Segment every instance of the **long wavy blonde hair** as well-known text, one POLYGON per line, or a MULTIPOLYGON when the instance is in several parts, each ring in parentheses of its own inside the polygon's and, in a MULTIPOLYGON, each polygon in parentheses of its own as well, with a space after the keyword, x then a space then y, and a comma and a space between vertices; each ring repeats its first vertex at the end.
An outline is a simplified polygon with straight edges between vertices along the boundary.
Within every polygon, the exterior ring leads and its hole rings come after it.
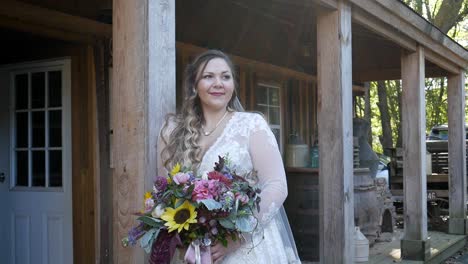
POLYGON ((201 134, 201 128, 205 121, 199 96, 196 89, 202 73, 210 60, 217 58, 221 58, 226 62, 231 71, 234 83, 234 90, 231 98, 227 106, 227 111, 242 111, 244 110, 237 96, 237 92, 238 86, 236 73, 234 65, 229 57, 224 53, 218 50, 209 50, 202 53, 195 58, 192 63, 188 64, 185 70, 183 87, 186 97, 182 106, 181 111, 175 114, 167 114, 166 121, 161 131, 160 137, 166 145, 161 154, 163 166, 169 171, 177 162, 196 170, 201 162, 201 149, 198 144, 201 134))

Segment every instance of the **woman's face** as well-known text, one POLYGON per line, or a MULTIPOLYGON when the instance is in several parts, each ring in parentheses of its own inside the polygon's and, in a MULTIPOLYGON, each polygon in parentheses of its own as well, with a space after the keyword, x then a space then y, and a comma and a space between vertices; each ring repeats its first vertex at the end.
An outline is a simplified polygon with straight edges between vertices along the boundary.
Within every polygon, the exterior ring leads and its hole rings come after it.
POLYGON ((214 58, 208 62, 203 72, 199 72, 199 80, 196 88, 204 111, 209 110, 217 111, 222 109, 226 109, 227 106, 232 97, 234 89, 234 82, 232 72, 229 66, 223 58, 214 58))

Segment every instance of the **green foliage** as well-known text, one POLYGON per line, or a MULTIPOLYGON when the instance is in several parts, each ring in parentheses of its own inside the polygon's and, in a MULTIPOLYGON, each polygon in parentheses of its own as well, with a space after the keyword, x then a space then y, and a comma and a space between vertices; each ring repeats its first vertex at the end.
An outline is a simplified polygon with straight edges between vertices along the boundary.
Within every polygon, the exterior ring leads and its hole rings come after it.
MULTIPOLYGON (((433 126, 447 123, 447 78, 427 78, 425 82, 426 116, 426 131, 428 132, 433 126)), ((392 131, 392 136, 394 144, 398 144, 399 133, 398 129, 400 126, 400 113, 401 81, 385 81, 386 87, 390 120, 392 131)), ((434 24, 439 23, 441 27, 446 21, 440 21, 437 16, 442 9, 451 8, 449 0, 403 0, 403 2, 419 13, 429 21, 434 24)), ((376 83, 371 83, 369 92, 371 112, 372 146, 375 152, 383 153, 380 137, 383 135, 382 130, 380 110, 377 105, 379 101, 376 83)), ((468 10, 468 0, 463 0, 463 4, 459 10, 455 23, 450 29, 447 34, 462 45, 468 47, 468 10)), ((364 119, 364 98, 356 98, 356 116, 364 119)), ((466 112, 466 118, 468 118, 468 112, 466 112)))

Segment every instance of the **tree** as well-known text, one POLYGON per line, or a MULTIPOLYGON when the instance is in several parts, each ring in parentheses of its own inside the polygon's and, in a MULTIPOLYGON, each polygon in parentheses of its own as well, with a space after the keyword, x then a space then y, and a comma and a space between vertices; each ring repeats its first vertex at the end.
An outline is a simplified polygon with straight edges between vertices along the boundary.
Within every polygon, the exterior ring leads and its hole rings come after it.
MULTIPOLYGON (((392 147, 395 142, 397 147, 401 146, 401 128, 400 124, 401 116, 401 86, 400 81, 387 81, 385 82, 378 82, 370 86, 372 90, 376 88, 377 92, 370 92, 371 95, 377 96, 378 108, 372 110, 377 111, 381 114, 374 114, 372 121, 372 131, 375 137, 379 137, 379 141, 373 141, 373 146, 376 151, 392 147), (381 118, 376 121, 375 118, 381 118)), ((443 32, 454 38, 458 35, 463 34, 468 35, 460 25, 468 15, 468 0, 403 0, 403 2, 412 8, 441 30, 443 32)), ((445 123, 447 122, 447 99, 446 78, 428 78, 426 81, 426 128, 429 129, 433 126, 445 123)))

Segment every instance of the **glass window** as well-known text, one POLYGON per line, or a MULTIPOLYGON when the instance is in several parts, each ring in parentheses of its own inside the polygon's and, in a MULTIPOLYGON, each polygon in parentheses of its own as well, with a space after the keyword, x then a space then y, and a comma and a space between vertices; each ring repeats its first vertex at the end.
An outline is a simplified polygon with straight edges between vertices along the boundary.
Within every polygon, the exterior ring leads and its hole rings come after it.
POLYGON ((62 86, 61 71, 51 71, 49 72, 48 73, 48 85, 49 91, 48 95, 49 99, 49 107, 59 107, 61 106, 62 86))
POLYGON ((255 110, 260 112, 264 114, 265 118, 269 124, 277 140, 279 146, 282 148, 281 143, 281 120, 280 97, 280 88, 276 86, 262 83, 258 83, 257 87, 255 92, 256 98, 255 110))
POLYGON ((45 151, 32 151, 32 186, 36 186, 45 187, 45 157, 45 151))
POLYGON ((15 76, 15 101, 16 109, 18 110, 23 109, 27 109, 28 107, 28 75, 27 73, 25 74, 19 74, 15 76))
POLYGON ((40 188, 57 187, 62 187, 63 182, 62 173, 63 164, 62 155, 62 76, 62 71, 49 71, 45 70, 40 72, 32 72, 19 74, 15 75, 15 86, 14 101, 16 106, 14 115, 15 133, 15 148, 13 158, 15 166, 14 181, 16 186, 40 188))
POLYGON ((44 108, 45 104, 45 73, 43 72, 36 72, 31 74, 31 94, 32 92, 31 102, 32 108, 44 108))

